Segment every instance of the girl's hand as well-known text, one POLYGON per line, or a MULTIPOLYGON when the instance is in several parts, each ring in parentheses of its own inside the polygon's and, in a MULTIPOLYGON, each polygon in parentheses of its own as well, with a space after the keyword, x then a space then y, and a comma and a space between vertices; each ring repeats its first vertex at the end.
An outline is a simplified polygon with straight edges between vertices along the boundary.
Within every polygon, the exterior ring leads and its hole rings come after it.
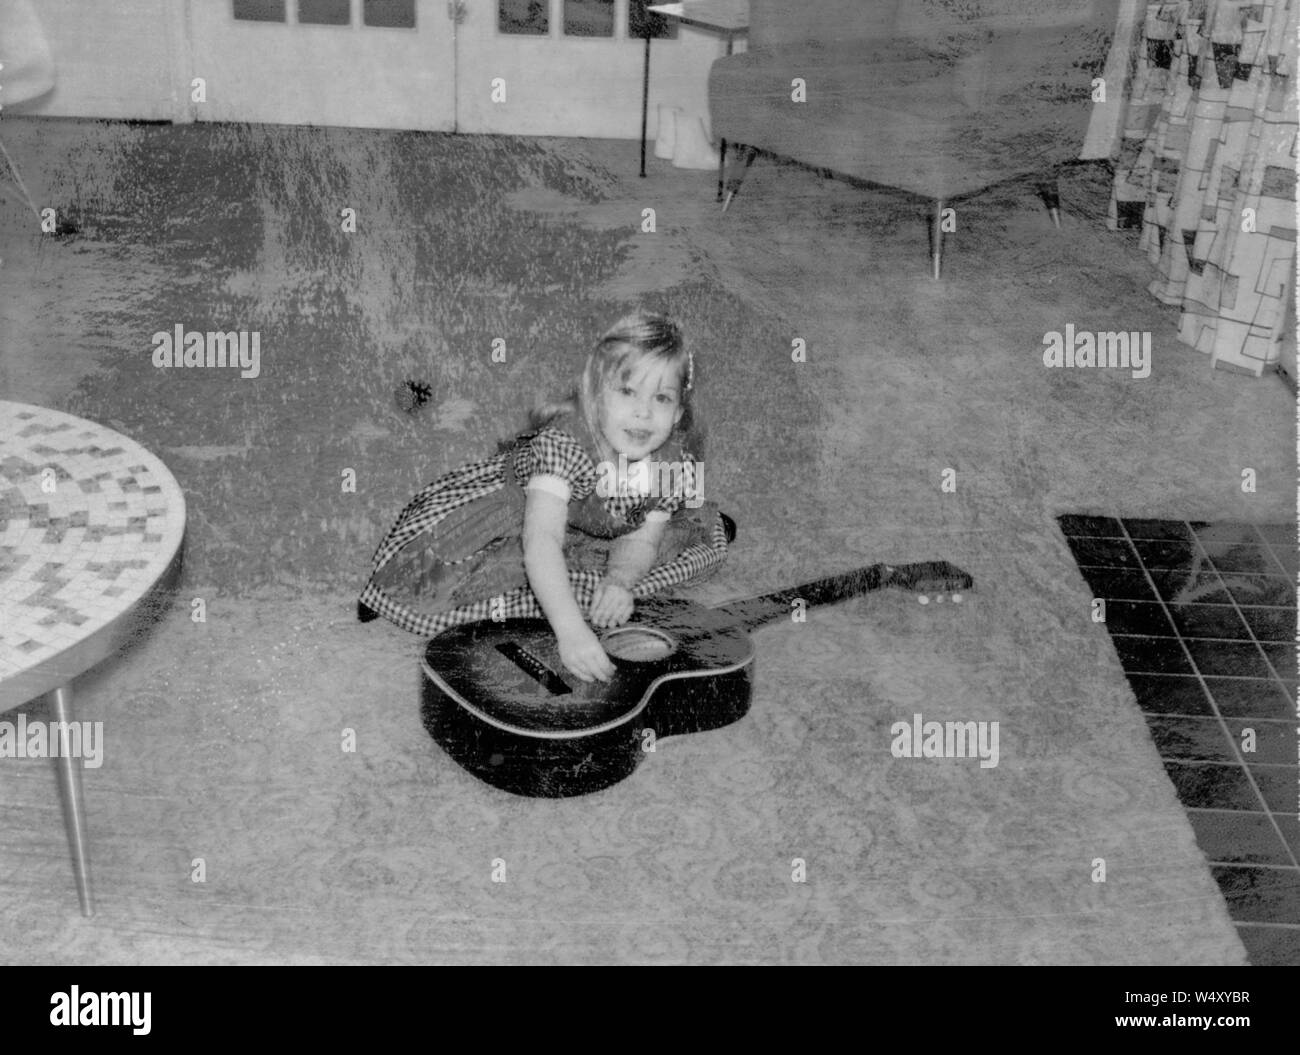
POLYGON ((629 620, 634 610, 634 600, 631 591, 620 583, 605 579, 599 584, 594 592, 590 613, 592 625, 603 628, 621 625, 629 620))
POLYGON ((615 674, 615 668, 594 633, 585 624, 557 637, 560 657, 565 667, 582 681, 589 682, 593 680, 607 681, 615 674))

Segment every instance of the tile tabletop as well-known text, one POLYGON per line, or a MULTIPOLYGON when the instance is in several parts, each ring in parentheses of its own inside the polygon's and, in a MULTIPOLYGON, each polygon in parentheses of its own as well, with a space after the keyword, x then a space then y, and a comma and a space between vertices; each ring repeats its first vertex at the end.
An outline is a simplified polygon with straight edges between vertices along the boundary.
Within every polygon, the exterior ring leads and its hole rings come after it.
POLYGON ((66 682, 101 659, 115 648, 114 629, 148 597, 157 583, 177 567, 186 518, 185 496, 162 461, 137 443, 107 427, 62 412, 26 404, 0 401, 0 712, 19 705, 66 682))

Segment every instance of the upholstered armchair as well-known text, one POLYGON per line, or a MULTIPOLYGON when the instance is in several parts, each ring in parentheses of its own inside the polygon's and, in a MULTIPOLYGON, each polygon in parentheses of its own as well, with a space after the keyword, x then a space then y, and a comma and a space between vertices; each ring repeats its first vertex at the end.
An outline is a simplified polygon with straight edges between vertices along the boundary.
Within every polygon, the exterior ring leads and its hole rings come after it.
MULTIPOLYGON (((55 68, 49 46, 30 0, 0 0, 0 60, 2 88, 0 107, 7 106, 11 108, 42 96, 52 90, 55 84, 55 68)), ((37 222, 41 222, 41 215, 13 160, 0 139, 0 152, 27 208, 35 215, 37 222)))
MULTIPOLYGON (((1093 108, 1103 89, 1093 79, 1101 77, 1116 27, 1119 0, 751 0, 749 51, 717 60, 710 70, 709 95, 714 136, 734 146, 723 209, 735 195, 757 151, 769 152, 833 173, 906 190, 930 201, 932 276, 940 273, 945 208, 953 201, 1014 177, 1039 177, 1039 189, 1059 226, 1055 171, 1060 164, 1079 157, 1093 108)), ((1123 85, 1104 85, 1118 99, 1123 85)))

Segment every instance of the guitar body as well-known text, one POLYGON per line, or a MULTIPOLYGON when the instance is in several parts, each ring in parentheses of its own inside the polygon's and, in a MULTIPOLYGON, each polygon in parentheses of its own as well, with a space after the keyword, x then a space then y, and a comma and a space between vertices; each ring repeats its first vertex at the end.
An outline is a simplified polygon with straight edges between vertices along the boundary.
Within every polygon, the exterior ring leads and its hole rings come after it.
POLYGON ((544 619, 475 623, 447 631, 430 641, 425 651, 422 715, 427 731, 451 757, 481 780, 510 792, 533 797, 564 797, 595 792, 627 777, 659 738, 719 728, 742 718, 749 709, 753 649, 743 625, 719 611, 684 601, 650 599, 640 602, 631 622, 599 635, 617 671, 609 683, 583 683, 565 672, 552 630, 544 619), (531 674, 532 663, 512 657, 513 647, 525 652, 565 684, 563 692, 550 676, 531 674))
POLYGON ((566 797, 596 792, 628 777, 658 740, 672 736, 715 729, 739 720, 749 709, 754 654, 748 630, 790 610, 792 599, 824 604, 890 585, 915 590, 965 590, 971 586, 971 577, 947 564, 934 563, 895 569, 882 565, 715 609, 682 600, 651 598, 639 601, 629 623, 597 634, 617 671, 609 682, 581 682, 564 669, 551 628, 544 619, 486 621, 453 628, 428 641, 422 664, 422 719, 429 734, 455 761, 484 782, 516 794, 533 797, 566 797))

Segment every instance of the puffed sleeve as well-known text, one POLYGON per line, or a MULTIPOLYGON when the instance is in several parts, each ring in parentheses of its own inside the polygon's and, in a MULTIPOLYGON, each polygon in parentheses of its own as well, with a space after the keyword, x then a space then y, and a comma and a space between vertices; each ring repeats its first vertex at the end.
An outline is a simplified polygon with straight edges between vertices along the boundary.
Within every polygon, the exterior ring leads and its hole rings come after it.
POLYGON ((514 459, 514 468, 518 482, 527 489, 537 489, 553 493, 565 500, 582 500, 595 489, 596 473, 592 459, 572 435, 562 430, 548 426, 541 429, 527 442, 517 448, 514 459))
POLYGON ((682 452, 679 460, 659 468, 659 483, 661 495, 652 503, 650 517, 657 513, 670 516, 682 508, 697 508, 703 503, 703 464, 688 453, 682 452))

